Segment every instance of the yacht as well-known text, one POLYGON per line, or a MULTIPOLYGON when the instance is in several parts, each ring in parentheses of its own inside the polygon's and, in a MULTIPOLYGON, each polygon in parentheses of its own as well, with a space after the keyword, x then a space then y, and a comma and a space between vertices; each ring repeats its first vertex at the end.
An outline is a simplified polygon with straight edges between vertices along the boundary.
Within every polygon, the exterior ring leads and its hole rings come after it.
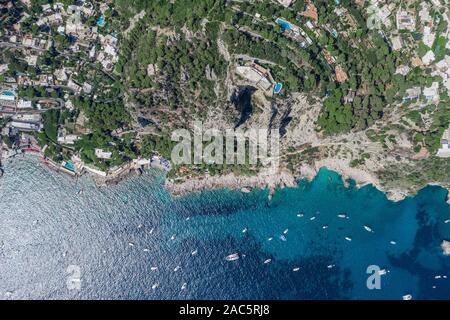
POLYGON ((154 290, 159 287, 159 283, 156 283, 152 285, 152 290, 154 290))
POLYGON ((286 229, 283 231, 283 235, 284 233, 285 235, 288 233, 288 229, 286 229))
POLYGON ((397 244, 396 241, 390 241, 391 246, 392 245, 396 245, 397 244))
POLYGON ((264 264, 269 264, 271 261, 271 259, 266 259, 264 262, 264 264))
POLYGON ((324 225, 323 227, 322 225, 322 229, 327 229, 328 227, 328 225, 324 225))
POLYGON ((268 240, 268 241, 272 241, 273 239, 273 237, 269 237, 268 240))
POLYGON ((349 237, 345 237, 345 240, 350 241, 351 241, 353 240, 349 237))
POLYGON ((316 219, 317 218, 314 216, 309 219, 312 221, 316 219))
POLYGON ((246 233, 248 230, 249 229, 245 228, 242 230, 242 233, 246 233))
POLYGON ((197 249, 193 251, 192 250, 191 255, 197 255, 198 251, 197 249))
POLYGON ((338 217, 342 219, 344 219, 348 218, 346 214, 338 214, 338 217))
POLYGON ((234 261, 239 259, 239 254, 237 253, 233 253, 235 254, 231 254, 224 258, 228 261, 234 261))
POLYGON ((180 266, 176 266, 174 269, 174 272, 176 272, 180 270, 182 268, 180 266))
POLYGON ((369 226, 365 225, 364 224, 364 229, 369 232, 373 233, 373 231, 369 226))
POLYGON ((281 235, 280 238, 282 241, 287 241, 286 237, 283 235, 281 235))
POLYGON ((155 271, 158 270, 158 267, 151 267, 151 269, 150 267, 151 271, 155 271))
POLYGON ((403 298, 402 296, 403 300, 412 300, 412 295, 410 294, 406 294, 408 295, 404 295, 403 298))
POLYGON ((300 217, 304 217, 304 214, 302 213, 298 214, 297 213, 297 217, 302 218, 300 217))
POLYGON ((181 290, 185 290, 187 286, 187 283, 183 283, 181 289, 181 290))
POLYGON ((294 267, 292 271, 295 272, 299 271, 301 269, 299 267, 295 267, 295 269, 294 267))

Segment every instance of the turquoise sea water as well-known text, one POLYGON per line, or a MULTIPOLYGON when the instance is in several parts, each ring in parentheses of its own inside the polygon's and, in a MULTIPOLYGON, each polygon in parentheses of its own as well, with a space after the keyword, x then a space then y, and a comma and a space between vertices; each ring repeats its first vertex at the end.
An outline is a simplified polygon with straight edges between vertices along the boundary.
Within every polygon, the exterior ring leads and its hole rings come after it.
POLYGON ((426 187, 416 196, 397 203, 389 202, 384 194, 369 186, 358 190, 352 184, 346 189, 337 173, 323 169, 313 182, 300 181, 298 188, 277 190, 272 201, 267 200, 268 190, 255 190, 248 194, 226 190, 197 193, 174 199, 164 190, 162 177, 156 170, 107 188, 97 188, 88 176, 77 180, 43 167, 37 158, 24 157, 5 164, 5 174, 0 180, 0 298, 55 298, 188 299, 401 299, 406 293, 420 299, 450 299, 450 257, 443 256, 440 244, 442 240, 450 238, 450 207, 446 202, 447 191, 438 187, 426 187), (365 271, 369 265, 377 265, 388 272, 381 276, 381 290, 369 290, 366 285, 368 275, 365 271), (68 283, 74 266, 79 269, 80 289, 73 289, 68 283), (229 262, 224 257, 237 252, 241 259, 229 262))

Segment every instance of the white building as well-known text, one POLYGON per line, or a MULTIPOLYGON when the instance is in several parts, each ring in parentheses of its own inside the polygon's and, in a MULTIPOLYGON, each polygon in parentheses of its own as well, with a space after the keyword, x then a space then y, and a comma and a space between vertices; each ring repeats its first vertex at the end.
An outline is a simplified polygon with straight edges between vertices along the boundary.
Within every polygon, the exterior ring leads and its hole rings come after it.
POLYGON ((391 41, 392 41, 393 50, 395 51, 400 50, 403 46, 402 40, 401 40, 400 36, 395 36, 397 37, 392 37, 391 41))
POLYGON ((78 136, 73 134, 69 134, 69 135, 60 136, 57 138, 57 142, 62 144, 73 145, 79 138, 78 136))
POLYGON ((255 68, 251 66, 238 66, 236 69, 237 74, 264 90, 269 90, 272 86, 272 84, 268 78, 261 72, 255 68))
POLYGON ((439 100, 439 83, 437 82, 433 82, 431 86, 423 89, 423 94, 427 100, 427 101, 432 102, 438 102, 439 100))
POLYGON ((397 29, 400 30, 408 30, 412 32, 415 31, 415 25, 416 21, 414 16, 403 10, 399 10, 396 15, 397 29))
POLYGON ((112 156, 112 152, 108 152, 101 149, 96 148, 95 150, 95 154, 98 159, 111 159, 112 156))
POLYGON ((422 57, 422 61, 424 65, 429 65, 435 60, 435 56, 432 50, 430 50, 424 55, 426 56, 422 57))
POLYGON ((442 147, 438 150, 437 155, 438 157, 445 158, 450 158, 450 125, 448 129, 444 131, 443 138, 442 136, 441 143, 442 147))
POLYGON ((296 0, 277 0, 280 4, 287 8, 296 0))

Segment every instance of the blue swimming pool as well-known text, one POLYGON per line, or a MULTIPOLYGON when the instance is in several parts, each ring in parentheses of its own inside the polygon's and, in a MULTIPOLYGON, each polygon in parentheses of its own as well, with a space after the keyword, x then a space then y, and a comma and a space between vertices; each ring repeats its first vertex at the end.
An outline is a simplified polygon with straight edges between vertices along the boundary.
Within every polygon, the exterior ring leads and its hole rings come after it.
POLYGON ((14 96, 14 92, 10 91, 4 91, 0 94, 4 95, 9 96, 14 96))
POLYGON ((277 94, 281 92, 282 88, 282 84, 280 83, 276 83, 275 87, 274 88, 274 93, 277 94))
POLYGON ((288 22, 282 19, 278 18, 276 21, 277 24, 281 27, 283 31, 287 29, 292 29, 291 24, 288 22))
POLYGON ((102 26, 105 24, 105 18, 106 17, 102 16, 97 20, 97 25, 101 27, 102 26))
POLYGON ((69 162, 66 162, 64 166, 65 168, 69 170, 74 171, 76 170, 76 168, 74 164, 69 162))

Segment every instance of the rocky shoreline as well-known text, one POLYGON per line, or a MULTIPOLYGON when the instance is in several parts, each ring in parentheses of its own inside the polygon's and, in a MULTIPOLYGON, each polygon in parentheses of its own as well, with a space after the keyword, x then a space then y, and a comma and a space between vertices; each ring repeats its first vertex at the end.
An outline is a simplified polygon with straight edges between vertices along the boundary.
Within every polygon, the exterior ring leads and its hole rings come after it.
MULTIPOLYGON (((302 165, 299 170, 300 174, 294 175, 286 169, 272 174, 266 173, 262 173, 256 176, 236 176, 232 174, 221 176, 214 176, 192 177, 181 182, 175 182, 166 180, 165 187, 173 196, 182 196, 194 192, 198 192, 207 190, 224 189, 240 190, 246 192, 251 189, 256 188, 267 188, 270 190, 269 197, 275 192, 276 188, 291 187, 297 187, 297 181, 305 178, 311 182, 316 176, 321 168, 326 168, 336 172, 340 175, 347 187, 349 179, 355 180, 355 182, 358 189, 367 185, 372 185, 386 195, 387 199, 394 202, 399 202, 411 195, 411 191, 400 189, 392 189, 386 190, 381 184, 378 179, 366 171, 345 166, 342 162, 327 159, 316 162, 313 166, 306 165, 302 165)), ((447 198, 447 203, 450 204, 450 189, 447 198)), ((436 185, 432 183, 428 185, 436 185)))

